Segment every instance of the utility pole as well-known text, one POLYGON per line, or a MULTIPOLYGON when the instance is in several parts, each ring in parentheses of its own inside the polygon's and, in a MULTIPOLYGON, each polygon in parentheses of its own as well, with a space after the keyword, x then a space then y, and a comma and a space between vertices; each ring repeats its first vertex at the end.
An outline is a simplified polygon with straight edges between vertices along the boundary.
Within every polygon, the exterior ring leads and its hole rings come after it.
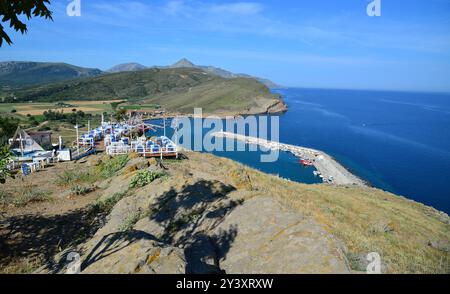
POLYGON ((19 135, 20 143, 21 154, 22 158, 24 156, 24 152, 23 141, 22 133, 20 131, 19 135))
POLYGON ((163 117, 164 131, 164 137, 166 137, 166 112, 164 108, 163 117))
POLYGON ((79 128, 78 123, 75 127, 76 131, 76 135, 77 139, 76 137, 77 143, 77 152, 79 156, 79 128))
POLYGON ((176 116, 175 121, 175 140, 176 156, 177 160, 178 158, 178 150, 179 152, 178 147, 179 143, 178 140, 178 116, 176 116))

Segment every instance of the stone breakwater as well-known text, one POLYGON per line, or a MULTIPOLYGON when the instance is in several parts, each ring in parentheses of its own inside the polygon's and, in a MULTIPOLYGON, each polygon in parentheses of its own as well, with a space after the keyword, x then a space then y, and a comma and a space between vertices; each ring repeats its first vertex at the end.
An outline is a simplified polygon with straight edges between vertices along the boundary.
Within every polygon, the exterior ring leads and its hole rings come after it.
POLYGON ((270 141, 263 139, 225 132, 218 132, 213 134, 213 136, 218 137, 228 138, 241 141, 247 144, 258 145, 270 150, 276 150, 293 153, 298 158, 311 161, 319 173, 323 176, 324 182, 339 185, 350 185, 367 186, 367 184, 361 179, 351 173, 333 158, 324 152, 313 149, 270 141))

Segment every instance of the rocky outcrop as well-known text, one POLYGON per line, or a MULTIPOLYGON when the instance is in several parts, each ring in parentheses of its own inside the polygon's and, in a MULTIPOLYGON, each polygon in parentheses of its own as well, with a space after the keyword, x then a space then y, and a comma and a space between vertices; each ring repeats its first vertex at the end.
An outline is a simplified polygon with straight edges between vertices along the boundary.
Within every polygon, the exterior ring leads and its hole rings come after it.
POLYGON ((170 247, 160 243, 151 235, 143 232, 134 231, 123 233, 116 233, 104 236, 100 242, 92 249, 86 257, 82 265, 84 274, 157 274, 183 274, 185 271, 185 263, 183 251, 177 248, 170 247))
POLYGON ((346 260, 337 241, 310 217, 286 208, 273 197, 253 184, 252 176, 243 168, 235 169, 226 177, 204 172, 208 164, 199 169, 178 165, 169 167, 169 176, 157 180, 141 188, 130 188, 129 182, 139 169, 157 169, 144 158, 132 158, 116 176, 98 185, 103 191, 98 200, 106 202, 117 198, 117 202, 106 218, 103 226, 87 241, 58 255, 47 269, 41 268, 39 272, 54 272, 65 273, 67 269, 67 253, 78 252, 81 256, 81 272, 87 274, 181 274, 208 274, 227 273, 231 274, 304 273, 349 273, 346 260))
POLYGON ((281 99, 277 101, 272 105, 268 107, 267 112, 269 114, 273 114, 284 113, 288 111, 288 105, 280 98, 281 99))
POLYGON ((349 273, 344 257, 334 239, 325 231, 310 219, 285 209, 270 197, 258 197, 250 200, 238 207, 216 228, 215 232, 218 233, 230 227, 236 227, 238 232, 231 247, 221 254, 220 267, 228 273, 239 274, 269 274, 324 273, 349 273))
MULTIPOLYGON (((347 265, 337 243, 332 236, 310 218, 285 208, 270 196, 262 194, 253 187, 251 178, 243 169, 231 172, 228 179, 218 179, 213 175, 194 170, 187 171, 172 169, 168 178, 158 180, 142 188, 127 191, 127 196, 117 203, 108 217, 105 225, 97 232, 93 238, 78 247, 75 251, 82 252, 82 273, 115 273, 124 274, 143 273, 147 274, 178 273, 198 274, 231 273, 349 273, 347 265)), ((146 168, 147 162, 142 159, 133 159, 119 174, 120 182, 113 178, 100 198, 104 200, 112 195, 114 189, 124 191, 129 178, 128 174, 130 168, 146 168)))

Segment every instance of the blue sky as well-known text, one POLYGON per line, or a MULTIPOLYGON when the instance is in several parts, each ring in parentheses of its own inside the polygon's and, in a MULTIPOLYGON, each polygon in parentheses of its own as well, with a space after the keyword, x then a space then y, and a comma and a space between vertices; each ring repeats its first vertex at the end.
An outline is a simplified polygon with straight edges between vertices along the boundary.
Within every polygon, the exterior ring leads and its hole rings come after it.
POLYGON ((137 62, 147 65, 167 65, 185 57, 197 64, 218 66, 234 72, 241 72, 268 78, 287 86, 329 88, 428 91, 439 91, 450 92, 450 0, 382 0, 382 16, 373 18, 367 16, 366 10, 369 0, 314 0, 256 1, 252 2, 230 1, 82 0, 82 17, 68 17, 65 12, 70 0, 53 0, 51 7, 54 12, 54 21, 33 20, 29 22, 29 31, 26 35, 10 32, 14 42, 13 47, 5 46, 0 49, 0 60, 60 61, 82 66, 107 69, 117 64, 128 62, 137 62))

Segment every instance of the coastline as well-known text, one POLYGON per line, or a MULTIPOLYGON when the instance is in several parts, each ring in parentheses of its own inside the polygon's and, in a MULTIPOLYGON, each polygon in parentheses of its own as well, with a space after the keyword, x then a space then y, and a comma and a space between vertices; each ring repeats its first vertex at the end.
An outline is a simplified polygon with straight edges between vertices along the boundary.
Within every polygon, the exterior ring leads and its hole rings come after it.
POLYGON ((336 185, 354 185, 364 187, 369 187, 370 185, 352 173, 332 157, 324 152, 315 149, 269 141, 267 140, 230 133, 224 132, 220 132, 212 134, 216 137, 222 137, 242 141, 248 144, 258 145, 273 150, 278 150, 291 153, 297 157, 303 159, 310 160, 323 177, 325 183, 328 183, 336 185))
MULTIPOLYGON (((241 116, 243 117, 253 115, 257 116, 260 115, 269 115, 284 114, 289 110, 288 106, 285 102, 281 100, 277 100, 269 106, 267 107, 265 111, 259 111, 237 112, 226 112, 226 111, 215 113, 206 113, 206 112, 202 114, 203 118, 208 116, 212 116, 217 117, 221 119, 230 119, 230 118, 234 119, 241 116)), ((165 118, 168 119, 172 119, 178 117, 182 117, 195 118, 195 114, 191 113, 172 112, 168 111, 163 115, 153 115, 150 117, 144 117, 144 120, 157 120, 165 118)))

